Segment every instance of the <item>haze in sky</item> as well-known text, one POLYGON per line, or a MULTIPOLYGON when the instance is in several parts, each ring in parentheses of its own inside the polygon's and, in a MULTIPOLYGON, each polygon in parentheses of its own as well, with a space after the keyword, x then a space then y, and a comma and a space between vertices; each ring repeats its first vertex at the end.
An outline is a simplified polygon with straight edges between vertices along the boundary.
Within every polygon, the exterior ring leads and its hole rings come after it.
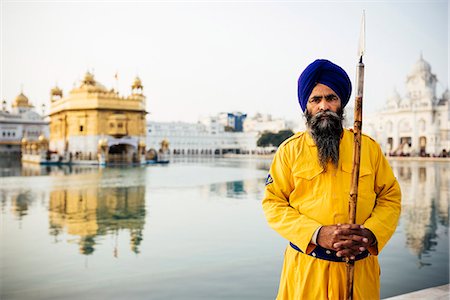
POLYGON ((50 89, 57 84, 67 94, 83 77, 87 70, 92 71, 99 82, 110 88, 118 88, 121 94, 128 95, 133 78, 137 75, 142 79, 147 100, 148 120, 196 122, 200 116, 208 116, 224 111, 240 111, 252 115, 258 111, 293 120, 300 119, 301 112, 297 98, 297 79, 301 72, 309 63, 318 58, 327 58, 342 66, 354 82, 361 17, 364 9, 366 16, 366 53, 364 60, 366 67, 364 113, 373 112, 381 108, 394 87, 403 97, 406 77, 421 55, 431 66, 438 79, 438 96, 448 87, 448 21, 449 9, 447 1, 217 1, 13 1, 1 0, 1 97, 10 104, 22 89, 39 111, 43 102, 49 107, 50 89), (117 72, 118 80, 113 79, 117 72))

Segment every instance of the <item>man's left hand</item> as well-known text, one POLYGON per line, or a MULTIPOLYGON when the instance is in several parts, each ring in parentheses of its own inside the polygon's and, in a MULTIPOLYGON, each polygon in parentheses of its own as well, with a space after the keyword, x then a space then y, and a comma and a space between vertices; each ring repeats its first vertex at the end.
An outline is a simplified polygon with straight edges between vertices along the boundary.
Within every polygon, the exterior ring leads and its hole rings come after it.
POLYGON ((376 241, 375 237, 371 231, 367 229, 362 225, 348 224, 343 224, 338 227, 339 235, 341 240, 333 244, 333 248, 337 251, 336 255, 339 257, 347 257, 352 260, 356 258, 354 257, 369 248, 376 241))

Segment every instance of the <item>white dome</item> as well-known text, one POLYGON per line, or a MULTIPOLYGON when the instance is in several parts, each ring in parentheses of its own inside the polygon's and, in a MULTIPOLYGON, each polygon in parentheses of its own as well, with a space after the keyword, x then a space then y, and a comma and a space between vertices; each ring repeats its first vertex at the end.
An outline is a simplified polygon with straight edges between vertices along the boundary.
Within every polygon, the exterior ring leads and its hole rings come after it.
POLYGON ((393 88, 387 98, 386 104, 387 108, 396 108, 400 104, 401 98, 399 94, 395 88, 393 88))
POLYGON ((416 74, 425 72, 427 73, 431 73, 431 68, 430 64, 423 59, 422 54, 419 59, 414 65, 411 71, 411 74, 416 74))

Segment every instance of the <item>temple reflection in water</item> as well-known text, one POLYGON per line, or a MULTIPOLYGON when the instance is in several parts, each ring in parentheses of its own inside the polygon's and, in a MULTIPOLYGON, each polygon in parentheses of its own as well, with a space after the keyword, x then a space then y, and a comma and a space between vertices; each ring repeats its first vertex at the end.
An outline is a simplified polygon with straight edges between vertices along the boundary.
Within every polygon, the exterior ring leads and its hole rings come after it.
POLYGON ((407 162, 395 161, 392 165, 402 189, 402 222, 399 226, 403 227, 405 231, 406 241, 406 246, 418 259, 420 264, 422 255, 433 249, 437 242, 437 234, 438 224, 443 225, 446 230, 445 234, 448 234, 449 215, 450 193, 449 183, 450 175, 450 168, 449 164, 413 161, 407 162))
MULTIPOLYGON (((65 231, 70 235, 79 237, 78 242, 81 254, 88 255, 93 253, 99 236, 113 235, 118 235, 120 230, 128 230, 130 237, 130 244, 131 250, 135 253, 139 253, 139 246, 142 239, 145 220, 145 186, 133 186, 129 187, 115 187, 101 188, 97 187, 79 188, 71 188, 55 190, 50 193, 49 210, 50 234, 54 236, 56 241, 58 236, 65 231)), ((113 255, 117 257, 117 243, 113 250, 113 255)))

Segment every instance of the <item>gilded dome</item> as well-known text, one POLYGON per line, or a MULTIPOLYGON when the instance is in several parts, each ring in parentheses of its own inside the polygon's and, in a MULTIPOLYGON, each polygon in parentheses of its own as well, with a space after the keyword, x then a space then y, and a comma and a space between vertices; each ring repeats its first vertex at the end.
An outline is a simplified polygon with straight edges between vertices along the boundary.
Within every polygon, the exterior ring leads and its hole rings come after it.
POLYGON ((15 99, 12 105, 14 107, 32 107, 32 105, 30 105, 29 100, 25 95, 21 92, 15 99))
POLYGON ((142 89, 143 88, 141 79, 137 76, 136 77, 132 85, 132 89, 140 89, 138 88, 142 89))
POLYGON ((92 92, 99 92, 106 93, 108 92, 106 88, 101 84, 94 79, 94 75, 92 73, 88 72, 86 72, 86 73, 82 81, 81 80, 81 84, 80 88, 85 91, 92 92))
POLYGON ((85 75, 83 80, 83 84, 92 85, 94 85, 95 84, 94 75, 88 71, 85 75))
POLYGON ((44 135, 41 134, 38 138, 39 142, 43 143, 47 141, 47 140, 44 135))
POLYGON ((51 89, 51 95, 54 96, 59 96, 63 97, 62 96, 63 91, 57 86, 55 86, 55 87, 51 89))

